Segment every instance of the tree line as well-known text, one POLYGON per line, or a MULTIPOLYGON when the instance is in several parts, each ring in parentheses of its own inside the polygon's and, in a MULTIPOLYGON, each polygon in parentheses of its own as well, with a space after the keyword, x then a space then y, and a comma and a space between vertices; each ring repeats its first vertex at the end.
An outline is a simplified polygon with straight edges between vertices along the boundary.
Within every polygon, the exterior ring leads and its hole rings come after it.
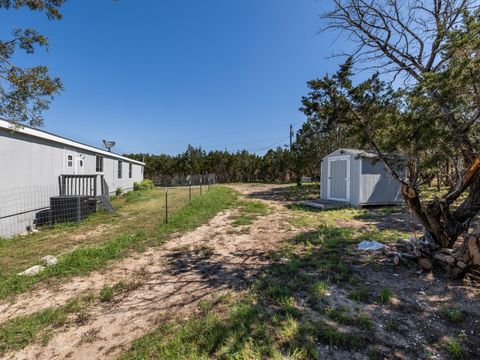
POLYGON ((162 154, 158 155, 150 154, 126 154, 128 157, 145 162, 145 177, 156 180, 166 177, 171 177, 179 175, 202 174, 215 174, 217 181, 224 183, 239 182, 283 182, 290 181, 291 154, 289 150, 283 147, 269 150, 266 154, 262 156, 246 151, 231 152, 225 151, 211 151, 207 152, 200 147, 194 147, 189 145, 184 153, 176 155, 170 155, 162 154))

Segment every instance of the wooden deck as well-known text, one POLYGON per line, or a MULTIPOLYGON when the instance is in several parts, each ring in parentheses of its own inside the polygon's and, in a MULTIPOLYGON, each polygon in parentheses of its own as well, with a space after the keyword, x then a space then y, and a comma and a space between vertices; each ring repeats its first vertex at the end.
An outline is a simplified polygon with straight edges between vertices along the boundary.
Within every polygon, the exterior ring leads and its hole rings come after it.
POLYGON ((58 180, 59 184, 59 193, 60 197, 65 196, 90 196, 97 199, 97 210, 102 209, 111 212, 115 211, 109 200, 110 192, 108 185, 103 175, 98 174, 84 175, 71 175, 64 174, 59 176, 58 180))
POLYGON ((302 205, 305 206, 323 210, 329 210, 347 208, 351 206, 349 203, 339 202, 329 200, 321 199, 317 199, 315 200, 308 200, 303 202, 302 205))

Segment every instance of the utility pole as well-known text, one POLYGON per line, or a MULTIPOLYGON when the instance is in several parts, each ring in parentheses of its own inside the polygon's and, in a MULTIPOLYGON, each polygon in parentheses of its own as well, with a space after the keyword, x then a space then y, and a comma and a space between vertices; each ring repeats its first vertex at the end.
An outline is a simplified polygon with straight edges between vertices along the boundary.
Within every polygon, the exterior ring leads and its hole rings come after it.
POLYGON ((292 147, 293 137, 294 133, 293 135, 293 127, 290 123, 290 152, 292 151, 292 147))
POLYGON ((292 181, 292 152, 293 134, 293 127, 291 123, 290 126, 290 143, 289 150, 290 148, 289 161, 289 180, 292 181))

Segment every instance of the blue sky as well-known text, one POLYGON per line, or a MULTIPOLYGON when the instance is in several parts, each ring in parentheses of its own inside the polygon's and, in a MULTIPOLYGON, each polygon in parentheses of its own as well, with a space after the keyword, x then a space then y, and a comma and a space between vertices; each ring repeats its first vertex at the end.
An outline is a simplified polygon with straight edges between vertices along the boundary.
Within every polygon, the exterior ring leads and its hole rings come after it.
POLYGON ((44 129, 96 146, 105 138, 117 141, 116 152, 180 153, 189 143, 207 150, 218 149, 236 150, 245 148, 262 154, 268 146, 288 143, 289 123, 297 130, 305 118, 299 111, 301 96, 307 93, 306 80, 336 71, 340 59, 330 57, 334 51, 342 49, 341 39, 334 33, 319 33, 321 15, 329 1, 305 0, 160 0, 69 0, 63 9, 64 20, 51 22, 42 14, 29 11, 0 11, 1 36, 15 27, 34 27, 47 35, 50 41, 50 49, 21 59, 22 63, 48 65, 53 75, 61 77, 66 91, 55 99, 45 117, 44 129))

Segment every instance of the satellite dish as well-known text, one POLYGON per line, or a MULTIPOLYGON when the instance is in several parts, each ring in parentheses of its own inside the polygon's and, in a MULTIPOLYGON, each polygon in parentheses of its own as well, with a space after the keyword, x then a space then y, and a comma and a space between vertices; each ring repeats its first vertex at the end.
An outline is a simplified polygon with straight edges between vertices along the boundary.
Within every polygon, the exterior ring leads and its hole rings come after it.
POLYGON ((111 152, 111 148, 113 148, 114 147, 116 143, 113 141, 111 141, 103 140, 103 145, 104 143, 105 148, 107 148, 109 152, 111 152))

